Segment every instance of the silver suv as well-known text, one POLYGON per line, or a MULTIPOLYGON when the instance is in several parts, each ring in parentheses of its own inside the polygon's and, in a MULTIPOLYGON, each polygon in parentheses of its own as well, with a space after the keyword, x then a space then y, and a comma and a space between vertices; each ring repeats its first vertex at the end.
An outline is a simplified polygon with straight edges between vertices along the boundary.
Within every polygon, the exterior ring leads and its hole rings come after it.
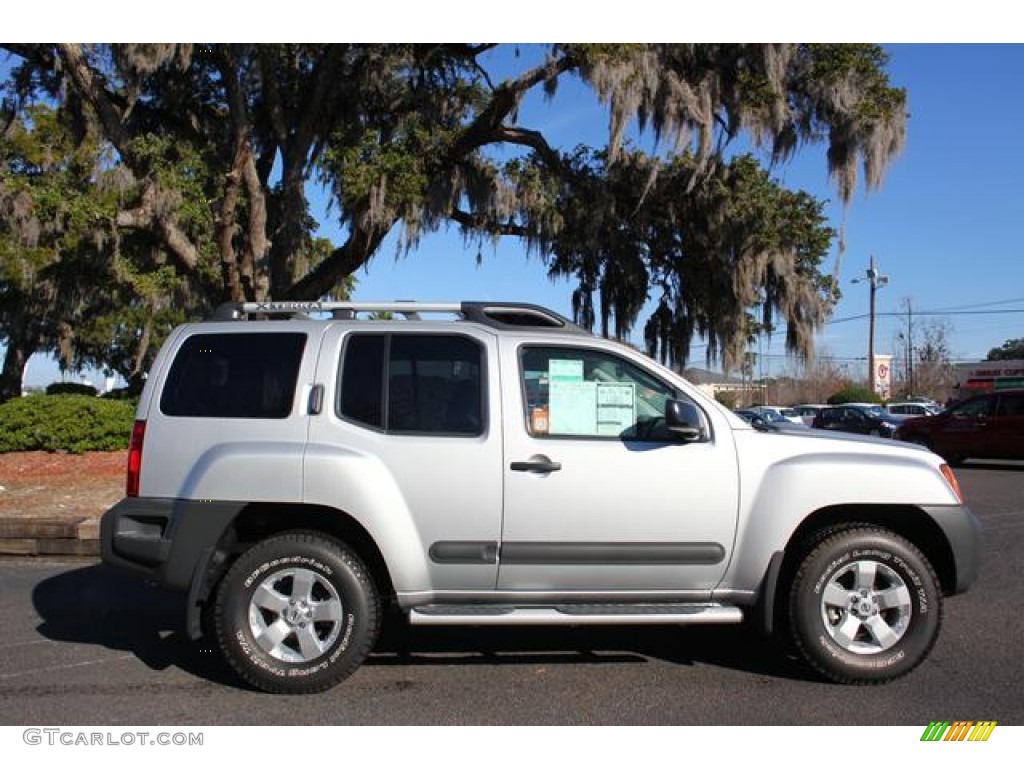
POLYGON ((900 677, 924 660, 939 634, 943 596, 965 591, 978 572, 979 533, 951 472, 934 453, 897 442, 810 432, 760 431, 735 416, 681 378, 625 345, 596 337, 546 309, 520 304, 322 303, 225 304, 210 321, 178 327, 166 341, 147 379, 131 440, 126 496, 102 520, 103 560, 187 594, 187 631, 195 639, 208 627, 233 668, 251 685, 270 692, 316 692, 334 686, 358 667, 374 647, 385 607, 398 607, 412 625, 586 625, 727 624, 748 620, 789 640, 817 673, 840 683, 877 683, 900 677))

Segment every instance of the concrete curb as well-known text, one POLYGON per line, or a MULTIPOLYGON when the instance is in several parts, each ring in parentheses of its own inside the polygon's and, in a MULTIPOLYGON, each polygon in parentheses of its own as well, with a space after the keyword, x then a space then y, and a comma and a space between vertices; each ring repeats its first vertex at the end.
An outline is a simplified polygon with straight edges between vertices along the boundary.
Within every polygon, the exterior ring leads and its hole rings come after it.
POLYGON ((99 539, 99 519, 92 517, 0 517, 0 556, 11 555, 33 556, 46 555, 98 556, 100 552, 99 539))

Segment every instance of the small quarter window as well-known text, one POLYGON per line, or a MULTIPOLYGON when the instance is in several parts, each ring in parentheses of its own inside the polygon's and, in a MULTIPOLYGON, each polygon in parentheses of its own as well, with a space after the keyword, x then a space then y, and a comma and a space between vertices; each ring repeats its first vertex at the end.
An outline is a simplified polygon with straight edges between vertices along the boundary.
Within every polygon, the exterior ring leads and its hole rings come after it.
POLYGON ((349 340, 346 347, 340 390, 340 414, 344 417, 365 425, 380 429, 384 429, 383 392, 384 358, 388 336, 382 335, 354 335, 349 340))

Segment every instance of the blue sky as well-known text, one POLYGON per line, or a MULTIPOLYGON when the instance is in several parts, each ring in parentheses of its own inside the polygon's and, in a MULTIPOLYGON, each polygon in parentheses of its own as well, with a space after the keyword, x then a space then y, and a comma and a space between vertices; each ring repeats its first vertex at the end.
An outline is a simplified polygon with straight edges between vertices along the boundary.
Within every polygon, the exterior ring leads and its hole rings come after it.
MULTIPOLYGON (((867 357, 868 287, 850 281, 863 275, 872 254, 890 283, 877 293, 876 353, 891 351, 903 320, 888 314, 902 312, 907 298, 913 302, 916 333, 925 323, 947 323, 949 344, 955 360, 977 360, 1009 338, 1024 337, 1024 272, 1019 227, 1024 218, 1024 158, 1020 138, 1024 106, 1017 95, 1024 70, 1024 45, 907 44, 889 46, 891 81, 908 90, 910 113, 906 147, 892 164, 881 189, 866 193, 861 186, 847 211, 833 201, 827 209, 837 230, 845 218, 846 250, 838 272, 844 296, 818 339, 817 352, 851 362, 851 371, 867 357), (931 314, 927 312, 987 312, 991 314, 931 314)), ((396 258, 394 237, 358 276, 356 299, 484 299, 534 302, 569 315, 572 284, 549 282, 542 264, 511 239, 481 248, 466 246, 454 232, 427 235, 409 257, 396 258)), ((538 98, 523 105, 519 124, 544 130, 553 144, 569 148, 579 142, 602 143, 606 132, 606 114, 583 86, 566 84, 551 105, 538 98)), ((784 183, 834 201, 822 148, 811 146, 775 173, 784 183)), ((793 368, 785 356, 781 335, 761 344, 761 372, 770 376, 793 368)), ((40 385, 56 378, 56 367, 47 361, 33 360, 26 381, 40 385)), ((325 212, 321 233, 340 241, 337 229, 325 212)), ((695 339, 692 364, 703 365, 703 345, 695 339)), ((832 269, 838 254, 835 247, 826 268, 832 269)))
MULTIPOLYGON (((1020 136, 1024 106, 1017 97, 1024 68, 1024 45, 889 45, 891 80, 908 90, 910 114, 906 147, 892 164, 881 189, 865 192, 862 184, 848 210, 832 201, 827 210, 836 230, 845 219, 846 251, 838 267, 843 297, 818 339, 818 353, 852 361, 867 356, 869 287, 850 281, 863 276, 872 255, 890 283, 877 291, 876 353, 892 352, 895 335, 904 329, 904 301, 911 300, 916 338, 926 323, 947 323, 950 350, 958 360, 977 360, 1009 338, 1024 337, 1024 268, 1019 227, 1024 220, 1024 159, 1020 136), (931 314, 927 312, 985 312, 993 314, 931 314)), ((426 237, 413 255, 396 259, 393 241, 358 276, 356 299, 392 298, 518 300, 544 304, 569 315, 572 284, 549 282, 542 265, 512 240, 481 249, 467 249, 456 235, 443 232, 426 237)), ((554 104, 528 103, 522 111, 520 123, 544 130, 555 143, 569 148, 579 141, 602 142, 606 129, 606 116, 582 88, 561 88, 554 104)), ((825 200, 837 198, 828 180, 823 147, 811 145, 775 174, 789 186, 802 188, 825 200)), ((767 375, 788 368, 781 335, 761 345, 767 375)), ((703 348, 696 339, 693 364, 703 365, 703 348)), ((836 244, 825 268, 832 270, 839 255, 836 244)))

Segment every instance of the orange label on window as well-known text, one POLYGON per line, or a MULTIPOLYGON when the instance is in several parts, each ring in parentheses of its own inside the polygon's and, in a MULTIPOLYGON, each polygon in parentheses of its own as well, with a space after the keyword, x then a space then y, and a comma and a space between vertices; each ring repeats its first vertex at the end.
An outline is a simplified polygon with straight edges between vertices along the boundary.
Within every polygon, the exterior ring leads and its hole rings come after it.
POLYGON ((547 406, 538 406, 531 409, 530 428, 532 434, 547 434, 549 430, 549 411, 547 406))

